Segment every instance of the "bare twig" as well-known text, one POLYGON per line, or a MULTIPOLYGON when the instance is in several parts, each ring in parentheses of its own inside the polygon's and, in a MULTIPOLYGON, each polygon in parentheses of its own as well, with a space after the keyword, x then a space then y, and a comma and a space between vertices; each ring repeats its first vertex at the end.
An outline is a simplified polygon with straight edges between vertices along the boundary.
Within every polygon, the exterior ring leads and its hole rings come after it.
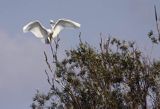
POLYGON ((45 75, 46 73, 48 83, 52 86, 52 84, 51 84, 49 76, 47 71, 45 69, 45 75))
POLYGON ((158 39, 160 42, 160 31, 158 25, 159 27, 158 23, 158 19, 157 14, 156 6, 154 5, 155 14, 156 26, 158 33, 158 39))
POLYGON ((45 60, 50 71, 52 72, 51 66, 50 65, 48 61, 47 55, 46 54, 44 50, 45 60))

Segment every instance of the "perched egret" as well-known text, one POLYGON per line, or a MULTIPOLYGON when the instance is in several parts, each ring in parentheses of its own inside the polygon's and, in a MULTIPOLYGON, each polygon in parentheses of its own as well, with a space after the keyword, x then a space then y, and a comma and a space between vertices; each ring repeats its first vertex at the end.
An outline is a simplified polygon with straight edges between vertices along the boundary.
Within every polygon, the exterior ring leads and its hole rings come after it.
POLYGON ((46 44, 48 44, 52 42, 52 39, 59 35, 59 34, 65 27, 69 28, 73 28, 75 29, 80 28, 80 24, 71 20, 67 19, 60 19, 54 22, 53 20, 50 20, 51 29, 47 29, 43 26, 42 26, 40 22, 38 21, 37 20, 29 23, 23 27, 23 32, 25 33, 30 31, 31 32, 38 38, 40 38, 42 41, 43 42, 46 44))

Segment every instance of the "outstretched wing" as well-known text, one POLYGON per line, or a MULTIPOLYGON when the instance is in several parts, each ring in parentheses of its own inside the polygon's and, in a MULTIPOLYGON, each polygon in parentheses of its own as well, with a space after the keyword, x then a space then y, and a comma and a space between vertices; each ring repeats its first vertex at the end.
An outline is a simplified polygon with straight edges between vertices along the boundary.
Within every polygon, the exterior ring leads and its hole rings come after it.
POLYGON ((53 32, 52 38, 56 37, 64 28, 71 28, 75 29, 80 28, 80 24, 71 20, 67 19, 59 19, 54 25, 52 28, 52 32, 53 32))
POLYGON ((23 27, 23 32, 29 32, 29 31, 33 33, 37 38, 42 38, 47 37, 48 33, 46 29, 37 21, 34 21, 29 23, 23 27))

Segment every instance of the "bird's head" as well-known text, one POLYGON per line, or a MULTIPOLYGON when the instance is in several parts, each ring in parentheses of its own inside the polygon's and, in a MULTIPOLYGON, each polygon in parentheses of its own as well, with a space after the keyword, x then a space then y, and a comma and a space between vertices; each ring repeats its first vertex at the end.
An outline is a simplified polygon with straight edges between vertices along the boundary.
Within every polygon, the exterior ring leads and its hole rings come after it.
POLYGON ((52 20, 50 20, 50 24, 53 25, 56 23, 52 20))

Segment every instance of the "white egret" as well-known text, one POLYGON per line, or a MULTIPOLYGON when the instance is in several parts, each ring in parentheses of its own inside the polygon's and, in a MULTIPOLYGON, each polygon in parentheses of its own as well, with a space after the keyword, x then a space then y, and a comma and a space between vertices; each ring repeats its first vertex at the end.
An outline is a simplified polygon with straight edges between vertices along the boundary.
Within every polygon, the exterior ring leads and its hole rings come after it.
POLYGON ((47 29, 43 26, 42 26, 40 22, 38 21, 37 20, 29 23, 23 27, 23 31, 24 33, 28 32, 32 32, 36 37, 41 39, 45 44, 47 44, 51 43, 52 39, 59 35, 59 34, 63 29, 67 27, 68 28, 73 28, 75 29, 80 28, 80 24, 71 20, 67 19, 60 19, 55 22, 52 20, 51 21, 50 19, 51 29, 47 29))

